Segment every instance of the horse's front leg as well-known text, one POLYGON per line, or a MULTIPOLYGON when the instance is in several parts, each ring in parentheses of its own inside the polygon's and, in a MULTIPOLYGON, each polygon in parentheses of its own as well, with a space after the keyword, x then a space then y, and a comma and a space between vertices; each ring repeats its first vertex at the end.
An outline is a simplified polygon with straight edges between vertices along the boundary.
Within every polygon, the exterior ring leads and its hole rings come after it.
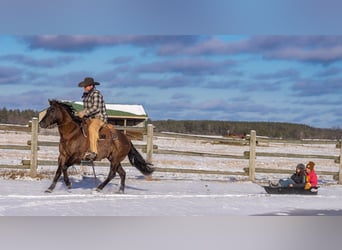
MULTIPOLYGON (((65 169, 65 162, 64 157, 60 155, 58 158, 58 167, 56 171, 55 175, 52 182, 50 186, 45 192, 50 193, 53 191, 63 171, 63 173, 65 172, 64 167, 65 169)), ((65 177, 64 175, 64 179, 65 181, 65 177)), ((67 179, 68 181, 68 176, 67 179)), ((69 182, 70 184, 70 181, 69 182)))
POLYGON ((71 189, 72 185, 72 183, 70 181, 67 170, 70 166, 64 166, 62 170, 63 171, 63 175, 64 181, 68 189, 71 189))
POLYGON ((52 193, 52 192, 54 189, 61 175, 62 171, 62 166, 59 164, 56 172, 52 182, 50 186, 45 192, 48 193, 52 193))

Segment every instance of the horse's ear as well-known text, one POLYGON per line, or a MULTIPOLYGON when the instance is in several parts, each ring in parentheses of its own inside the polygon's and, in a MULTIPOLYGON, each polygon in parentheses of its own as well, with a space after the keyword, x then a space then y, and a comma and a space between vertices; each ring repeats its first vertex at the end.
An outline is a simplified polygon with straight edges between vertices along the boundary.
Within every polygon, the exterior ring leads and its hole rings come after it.
POLYGON ((56 102, 55 99, 48 99, 50 105, 51 105, 56 102))

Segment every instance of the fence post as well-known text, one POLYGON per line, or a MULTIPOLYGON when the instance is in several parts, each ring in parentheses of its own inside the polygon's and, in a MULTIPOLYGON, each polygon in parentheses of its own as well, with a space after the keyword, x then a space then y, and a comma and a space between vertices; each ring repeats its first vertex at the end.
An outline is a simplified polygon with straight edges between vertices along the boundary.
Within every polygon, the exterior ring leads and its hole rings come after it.
POLYGON ((37 173, 37 160, 38 138, 38 118, 34 117, 32 119, 31 132, 32 130, 31 139, 31 146, 30 165, 30 176, 32 177, 36 177, 37 173))
POLYGON ((341 145, 340 148, 339 166, 339 178, 338 183, 341 184, 342 184, 342 137, 340 140, 341 145))
POLYGON ((147 155, 146 160, 148 163, 152 163, 153 146, 153 124, 148 124, 147 127, 147 146, 146 151, 147 155))
POLYGON ((255 168, 256 150, 256 132, 255 130, 251 130, 250 133, 250 148, 249 165, 249 180, 251 181, 255 181, 255 168))

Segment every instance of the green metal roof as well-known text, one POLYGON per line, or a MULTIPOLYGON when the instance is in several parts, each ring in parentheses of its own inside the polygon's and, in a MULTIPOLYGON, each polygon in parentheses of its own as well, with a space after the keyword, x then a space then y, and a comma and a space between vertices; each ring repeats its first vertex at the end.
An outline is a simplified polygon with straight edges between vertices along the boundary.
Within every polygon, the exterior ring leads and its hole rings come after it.
MULTIPOLYGON (((127 117, 142 118, 146 118, 148 117, 147 114, 142 115, 140 114, 136 114, 124 111, 110 109, 106 108, 107 109, 107 113, 108 117, 127 117)), ((77 111, 79 111, 83 109, 83 105, 73 102, 69 102, 69 101, 65 103, 67 103, 71 104, 73 108, 77 111)))

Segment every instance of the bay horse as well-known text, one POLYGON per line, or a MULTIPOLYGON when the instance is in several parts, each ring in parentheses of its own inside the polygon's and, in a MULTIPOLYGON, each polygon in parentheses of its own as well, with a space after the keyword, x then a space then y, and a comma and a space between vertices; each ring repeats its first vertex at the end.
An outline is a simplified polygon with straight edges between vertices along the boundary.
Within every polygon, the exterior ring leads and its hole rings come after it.
MULTIPOLYGON (((45 192, 51 193, 54 189, 62 173, 66 185, 69 190, 72 186, 68 176, 67 170, 71 165, 80 164, 85 154, 89 147, 89 140, 86 135, 82 119, 75 115, 75 110, 70 104, 55 100, 49 100, 50 107, 47 110, 45 115, 39 123, 41 128, 47 128, 57 124, 60 137, 59 147, 58 166, 51 185, 45 192)), ((144 175, 151 175, 154 169, 150 163, 146 162, 126 135, 120 131, 115 129, 113 125, 108 124, 111 129, 107 128, 107 134, 110 134, 109 138, 101 139, 98 140, 98 153, 95 160, 100 160, 107 158, 110 163, 110 169, 107 178, 95 188, 100 192, 115 176, 117 171, 120 177, 120 182, 119 193, 123 193, 125 188, 125 183, 126 173, 121 164, 127 155, 130 163, 140 171, 144 175)))

